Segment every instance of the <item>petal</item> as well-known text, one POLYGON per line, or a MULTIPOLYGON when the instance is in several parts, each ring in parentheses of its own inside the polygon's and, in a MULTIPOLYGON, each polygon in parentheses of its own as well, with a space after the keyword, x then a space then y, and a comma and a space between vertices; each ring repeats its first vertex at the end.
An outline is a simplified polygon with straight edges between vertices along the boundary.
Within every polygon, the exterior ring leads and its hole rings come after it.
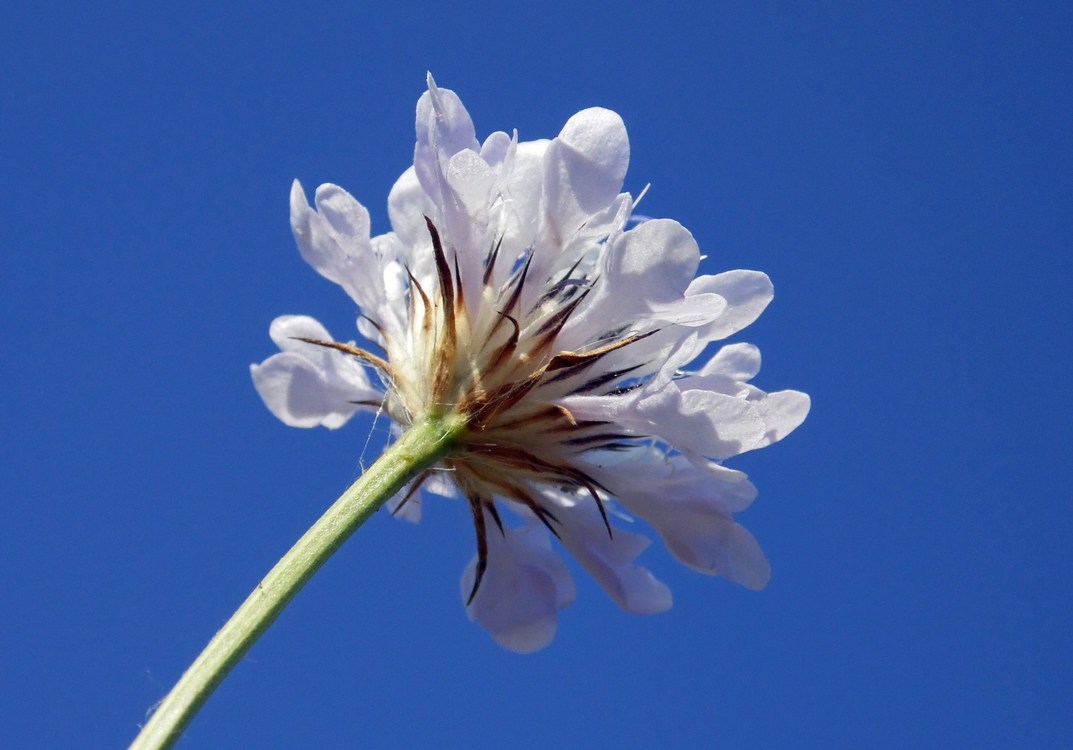
POLYGON ((764 423, 755 404, 750 402, 734 381, 719 375, 695 376, 674 380, 674 375, 698 353, 697 336, 693 334, 683 341, 670 354, 658 373, 640 388, 628 393, 604 396, 573 396, 562 399, 562 404, 577 418, 613 422, 640 435, 655 435, 682 452, 720 459, 737 455, 757 445, 764 435, 764 423))
MULTIPOLYGON (((535 526, 527 526, 520 529, 505 528, 502 535, 495 529, 490 529, 488 535, 488 567, 475 597, 467 609, 468 617, 486 629, 496 642, 505 648, 520 653, 532 653, 549 645, 555 634, 558 610, 572 604, 575 594, 573 581, 563 561, 552 552, 547 532, 535 526)), ((477 562, 475 557, 466 568, 461 581, 461 594, 464 602, 468 597, 473 585, 477 562)))
MULTIPOLYGON (((388 214, 393 229, 404 248, 410 248, 422 244, 430 244, 428 232, 424 216, 433 216, 436 212, 435 204, 422 187, 415 171, 412 167, 403 172, 390 190, 388 198, 388 214)), ((412 269, 413 264, 410 258, 405 258, 412 269)))
POLYGON ((744 343, 723 346, 707 364, 700 371, 699 375, 718 374, 739 381, 746 382, 753 378, 760 371, 761 358, 759 349, 755 345, 744 343))
POLYGON ((752 535, 732 519, 731 512, 743 509, 756 497, 755 487, 740 473, 712 464, 703 470, 692 466, 680 456, 658 460, 652 460, 653 451, 648 459, 628 460, 614 466, 594 467, 592 472, 620 501, 627 510, 645 520, 658 531, 671 553, 683 563, 705 574, 719 575, 754 590, 764 587, 770 576, 770 566, 752 535))
POLYGON ((336 397, 335 390, 328 384, 324 373, 311 362, 296 354, 290 353, 281 353, 272 356, 259 365, 251 365, 251 374, 256 388, 265 404, 274 415, 289 426, 308 428, 321 425, 334 429, 344 424, 358 407, 336 397))
POLYGON ((644 299, 653 303, 670 303, 680 299, 693 279, 700 262, 699 247, 690 232, 677 222, 669 219, 653 219, 622 235, 608 253, 608 264, 609 285, 624 293, 637 292, 642 294, 644 299))
POLYGON ((552 225, 559 237, 568 238, 584 223, 586 217, 605 208, 620 192, 628 165, 630 151, 627 133, 622 119, 614 112, 601 108, 592 108, 581 111, 569 119, 546 153, 546 172, 545 197, 552 225))
POLYGON ((491 168, 480 155, 472 151, 460 151, 448 161, 445 176, 447 182, 464 206, 473 213, 486 210, 489 202, 491 188, 496 176, 491 168))
POLYGON ((652 432, 682 450, 688 450, 712 458, 725 459, 739 454, 755 444, 763 433, 763 423, 755 407, 746 400, 720 393, 695 389, 675 392, 669 388, 660 397, 646 399, 637 406, 638 414, 647 421, 652 432))
POLYGON ((566 505, 560 503, 554 514, 563 522, 557 527, 563 544, 622 609, 637 614, 653 614, 669 610, 674 602, 669 588, 653 576, 649 570, 633 562, 650 544, 650 539, 615 527, 611 537, 591 497, 583 497, 566 505))
POLYGON ((669 550, 678 560, 701 573, 720 576, 752 590, 759 590, 765 587, 771 576, 770 564, 753 536, 742 526, 728 517, 712 512, 701 510, 676 509, 672 512, 668 511, 655 518, 645 518, 659 530, 669 550))
POLYGON ((780 440, 794 430, 803 422, 810 410, 810 397, 804 393, 792 389, 767 394, 756 406, 765 428, 763 437, 753 448, 762 448, 780 440))
POLYGON ((488 212, 489 233, 499 245, 496 264, 490 279, 493 288, 501 288, 514 268, 516 260, 534 245, 543 218, 542 197, 544 174, 544 156, 549 140, 528 142, 511 141, 500 163, 496 164, 497 175, 488 212))
POLYGON ((495 240, 486 237, 489 224, 489 207, 492 202, 492 191, 497 175, 479 154, 466 150, 455 154, 447 164, 445 178, 446 186, 443 209, 444 225, 439 229, 460 272, 466 299, 470 304, 471 311, 475 312, 480 296, 486 248, 495 240))
POLYGON ((283 315, 274 319, 270 325, 270 338, 284 351, 293 351, 297 349, 304 351, 309 351, 309 344, 294 339, 305 338, 321 340, 331 340, 331 335, 321 323, 312 317, 299 315, 283 315))
POLYGON ((437 201, 442 197, 444 170, 449 159, 462 150, 478 151, 479 147, 471 118, 457 95, 451 90, 438 88, 430 73, 427 77, 428 89, 421 97, 417 105, 415 126, 416 136, 414 163, 416 174, 426 193, 437 201))
POLYGON ((360 274, 359 263, 371 254, 368 211, 342 188, 327 183, 317 188, 315 199, 318 211, 313 211, 299 182, 295 180, 292 184, 290 199, 292 229, 302 257, 321 275, 351 291, 354 280, 360 274))
POLYGON ((756 320, 773 298, 773 287, 768 277, 761 272, 742 270, 734 270, 711 276, 698 277, 690 285, 686 295, 706 293, 718 294, 726 299, 727 307, 717 320, 701 329, 700 335, 704 342, 723 339, 744 328, 756 320))
POLYGON ((382 400, 383 394, 371 384, 366 369, 351 358, 336 351, 294 339, 298 337, 333 340, 328 331, 315 319, 305 316, 280 316, 270 326, 270 335, 283 351, 259 365, 251 365, 251 373, 256 387, 267 407, 287 425, 301 427, 325 426, 334 429, 343 425, 362 405, 354 402, 382 400))
POLYGON ((624 504, 630 512, 641 515, 647 503, 675 505, 693 498, 703 498, 704 504, 727 516, 746 509, 757 497, 757 490, 744 473, 710 461, 689 459, 680 455, 669 456, 659 448, 645 447, 630 452, 601 455, 599 462, 586 464, 592 474, 617 497, 629 499, 624 504))
POLYGON ((715 294, 701 294, 686 298, 685 293, 696 272, 701 258, 698 246, 692 235, 681 225, 673 220, 658 219, 648 221, 622 234, 604 252, 604 267, 596 287, 596 296, 587 306, 583 316, 578 316, 574 327, 591 327, 590 321, 630 321, 643 319, 689 325, 707 324, 719 317, 726 305, 723 298, 715 294))
POLYGON ((490 134, 481 145, 480 151, 480 155, 487 164, 494 166, 500 166, 508 156, 513 140, 511 136, 502 131, 497 131, 490 134))
POLYGON ((544 172, 545 154, 551 141, 546 140, 519 142, 509 169, 509 173, 501 173, 499 190, 514 220, 522 242, 518 249, 522 249, 531 244, 537 232, 542 212, 542 194, 544 183, 544 172))
POLYGON ((398 304, 387 296, 390 287, 386 282, 392 260, 375 251, 380 245, 369 238, 369 212, 342 188, 329 184, 318 186, 315 198, 317 212, 310 208, 301 185, 295 180, 291 193, 291 223, 296 242, 304 259, 324 277, 340 285, 368 316, 378 322, 390 333, 398 333, 398 304))
POLYGON ((712 458, 722 459, 737 455, 757 445, 764 435, 764 424, 756 405, 743 396, 723 392, 713 387, 712 382, 735 384, 720 376, 693 377, 672 381, 673 374, 693 356, 695 338, 691 337, 672 354, 658 374, 641 388, 624 394, 601 396, 570 396, 561 400, 562 405, 577 419, 608 421, 641 435, 657 436, 684 453, 693 453, 712 458))

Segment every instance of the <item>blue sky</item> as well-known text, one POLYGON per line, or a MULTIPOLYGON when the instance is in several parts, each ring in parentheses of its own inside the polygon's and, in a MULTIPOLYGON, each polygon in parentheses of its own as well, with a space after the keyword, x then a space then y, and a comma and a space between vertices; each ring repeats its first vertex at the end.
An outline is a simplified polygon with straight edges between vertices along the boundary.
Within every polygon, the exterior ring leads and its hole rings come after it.
POLYGON ((807 390, 814 404, 806 425, 780 445, 732 461, 760 486, 760 499, 740 518, 762 543, 775 574, 760 594, 683 569, 656 543, 643 559, 674 590, 675 608, 651 619, 624 614, 574 565, 579 592, 550 649, 525 658, 501 650, 463 614, 457 579, 474 550, 468 512, 460 503, 430 503, 419 527, 376 516, 318 575, 213 697, 180 747, 1004 747, 1059 746, 1073 741, 1070 464, 1068 453, 1073 159, 1070 8, 1058 3, 704 3, 659 10, 615 4, 397 4, 211 4, 148 10, 140 4, 38 4, 0 11, 0 166, 4 179, 0 314, 10 329, 0 367, 4 407, 2 469, 0 746, 10 747, 119 747, 263 573, 357 474, 370 423, 359 420, 336 432, 284 428, 259 402, 246 368, 273 352, 267 325, 279 313, 310 313, 338 332, 350 331, 355 311, 346 296, 303 264, 288 229, 289 182, 342 184, 371 209, 374 232, 386 231, 386 192, 413 155, 413 109, 428 69, 465 101, 480 135, 516 127, 523 138, 552 137, 574 111, 599 104, 622 114, 633 144, 628 191, 652 184, 642 212, 679 219, 699 239, 708 273, 739 267, 768 272, 777 298, 759 322, 735 338, 761 346, 761 388, 807 390))

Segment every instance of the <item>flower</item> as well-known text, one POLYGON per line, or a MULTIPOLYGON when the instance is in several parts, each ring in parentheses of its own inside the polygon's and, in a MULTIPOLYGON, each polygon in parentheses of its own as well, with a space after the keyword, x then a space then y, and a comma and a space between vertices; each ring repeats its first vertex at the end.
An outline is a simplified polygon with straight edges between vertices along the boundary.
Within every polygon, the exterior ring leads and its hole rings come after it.
POLYGON ((557 612, 575 598, 570 572, 551 546, 553 535, 628 612, 655 613, 671 607, 671 591, 635 561, 650 541, 611 522, 632 513, 652 525, 675 557, 694 569, 758 589, 766 584, 771 570, 755 539, 732 518, 752 502, 757 492, 743 473, 721 465, 724 459, 771 444, 798 427, 809 410, 809 399, 798 391, 764 392, 749 383, 760 367, 759 350, 748 344, 726 345, 693 371, 708 343, 723 339, 752 323, 772 299, 772 285, 763 273, 740 270, 698 277, 700 251, 690 232, 671 219, 630 221, 635 200, 621 190, 629 158, 629 144, 622 118, 607 109, 591 108, 572 116, 555 139, 522 142, 500 131, 480 143, 460 98, 429 79, 417 106, 415 160, 394 185, 387 202, 393 231, 371 238, 368 211, 339 186, 321 185, 311 208, 297 180, 291 191, 291 224, 302 256, 319 274, 340 285, 361 308, 358 330, 373 346, 335 342, 323 325, 306 316, 282 316, 271 323, 270 335, 282 350, 251 370, 255 386, 271 412, 289 426, 340 428, 356 411, 384 409, 400 432, 429 412, 460 414, 466 425, 455 450, 391 501, 392 512, 417 520, 422 489, 467 500, 476 529, 477 553, 462 576, 462 596, 469 614, 506 648, 527 653, 548 645, 555 632, 557 612))

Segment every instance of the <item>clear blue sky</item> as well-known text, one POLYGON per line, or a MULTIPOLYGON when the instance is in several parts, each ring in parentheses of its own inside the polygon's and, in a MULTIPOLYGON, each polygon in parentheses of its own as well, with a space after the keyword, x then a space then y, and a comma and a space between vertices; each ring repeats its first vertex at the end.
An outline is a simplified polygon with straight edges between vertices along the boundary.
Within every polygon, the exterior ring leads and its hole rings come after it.
POLYGON ((341 335, 354 324, 352 303, 302 262, 288 230, 289 182, 339 182, 371 208, 375 233, 387 229, 386 192, 412 156, 413 110, 428 68, 467 103, 480 135, 517 127, 523 139, 550 136, 578 109, 599 104, 622 114, 634 149, 626 189, 653 184, 641 211, 682 221, 708 255, 704 272, 755 267, 774 278, 776 302, 741 336, 764 351, 761 388, 798 388, 813 396, 809 421, 784 443, 730 463, 749 472, 761 495, 741 519, 761 541, 775 572, 760 594, 687 571, 655 544, 643 559, 674 590, 675 608, 651 619, 624 614, 575 565, 578 593, 551 648, 526 658, 503 651, 463 615, 457 578, 474 550, 468 512, 461 503, 430 503, 419 527, 377 516, 328 564, 208 703, 181 748, 415 747, 1055 747, 1072 743, 1071 486, 1069 451, 1073 119, 1070 6, 1060 3, 695 3, 693 10, 610 3, 385 4, 188 4, 152 11, 139 4, 23 4, 0 11, 0 155, 3 270, 0 279, 2 429, 0 559, 0 747, 124 747, 140 721, 274 561, 357 473, 368 420, 336 432, 287 429, 261 405, 246 368, 274 351, 267 325, 278 313, 311 313, 341 335))

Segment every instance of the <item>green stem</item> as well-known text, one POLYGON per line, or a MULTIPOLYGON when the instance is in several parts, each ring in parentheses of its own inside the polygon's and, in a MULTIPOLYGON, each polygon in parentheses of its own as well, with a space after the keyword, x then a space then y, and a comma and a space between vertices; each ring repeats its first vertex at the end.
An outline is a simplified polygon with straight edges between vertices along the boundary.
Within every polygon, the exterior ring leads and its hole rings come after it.
POLYGON ((456 418, 431 417, 413 426, 382 454, 297 542, 270 571, 203 651, 157 708, 132 744, 130 750, 169 748, 176 742, 192 718, 227 674, 245 654, 310 578, 362 523, 411 479, 446 455, 463 426, 456 418))

